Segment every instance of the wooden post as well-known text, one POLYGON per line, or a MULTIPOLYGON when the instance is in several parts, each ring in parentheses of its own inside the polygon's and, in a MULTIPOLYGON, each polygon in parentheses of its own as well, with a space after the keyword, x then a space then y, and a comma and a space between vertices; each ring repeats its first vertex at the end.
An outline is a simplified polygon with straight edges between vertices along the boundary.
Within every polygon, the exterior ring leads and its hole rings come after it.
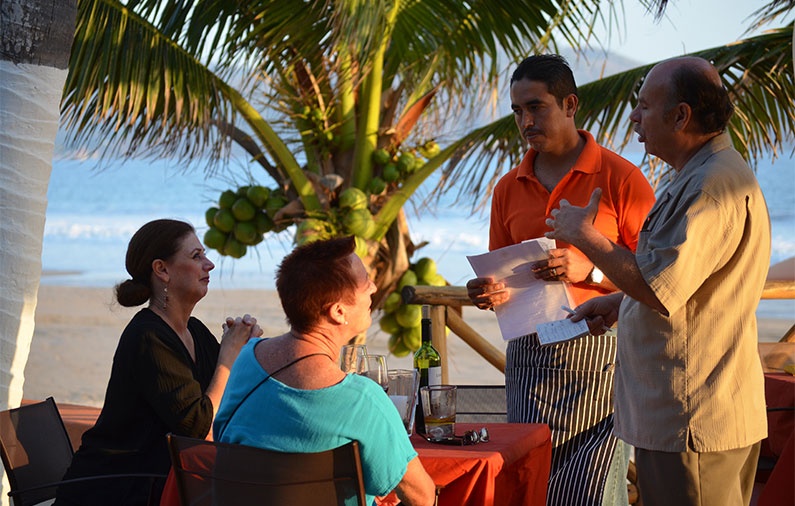
POLYGON ((446 326, 485 359, 504 374, 506 361, 504 353, 495 347, 464 322, 461 313, 461 305, 472 305, 465 287, 449 286, 438 287, 428 286, 405 286, 401 293, 405 304, 427 304, 431 306, 431 314, 433 330, 433 344, 442 357, 443 383, 447 382, 447 374, 448 356, 446 333, 444 327, 446 326))
POLYGON ((761 297, 763 299, 795 299, 795 280, 767 280, 761 297))
POLYGON ((453 311, 447 311, 447 325, 451 330, 485 359, 503 373, 505 372, 506 362, 505 354, 486 340, 467 324, 464 321, 458 314, 453 311))
MULTIPOLYGON (((464 322, 461 316, 461 307, 472 305, 465 286, 405 286, 401 293, 404 303, 409 304, 427 304, 431 306, 433 341, 434 346, 442 356, 443 382, 448 383, 448 351, 445 326, 449 327, 452 331, 495 367, 504 373, 506 361, 505 355, 464 322)), ((795 281, 787 280, 767 279, 761 299, 795 299, 795 281)), ((795 325, 779 340, 783 342, 795 342, 795 325)))
POLYGON ((448 376, 449 378, 448 365, 447 336, 445 331, 446 321, 446 307, 443 305, 430 305, 430 315, 432 323, 432 343, 434 347, 439 353, 441 357, 442 377, 442 384, 448 384, 448 376))

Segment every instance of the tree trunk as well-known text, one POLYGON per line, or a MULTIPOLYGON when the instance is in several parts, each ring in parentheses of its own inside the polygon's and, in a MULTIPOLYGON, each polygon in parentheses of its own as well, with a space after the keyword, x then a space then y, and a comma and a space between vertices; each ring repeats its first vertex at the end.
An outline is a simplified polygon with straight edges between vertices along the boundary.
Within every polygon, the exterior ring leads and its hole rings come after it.
MULTIPOLYGON (((24 373, 34 329, 34 315, 41 272, 41 256, 48 186, 59 116, 59 108, 75 28, 76 0, 0 0, 0 288, 0 409, 19 406, 23 394, 24 373)), ((7 482, 3 481, 2 504, 7 504, 7 482)))

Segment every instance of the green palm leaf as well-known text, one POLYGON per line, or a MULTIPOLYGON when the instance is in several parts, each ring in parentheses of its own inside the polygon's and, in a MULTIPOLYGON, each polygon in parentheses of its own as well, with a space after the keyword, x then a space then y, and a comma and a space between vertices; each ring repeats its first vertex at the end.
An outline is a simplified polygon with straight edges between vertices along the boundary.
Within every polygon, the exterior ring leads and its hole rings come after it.
MULTIPOLYGON (((795 84, 793 80, 792 25, 728 45, 692 53, 711 61, 718 69, 737 109, 729 125, 729 132, 738 151, 753 163, 762 156, 780 156, 795 140, 795 84)), ((455 187, 460 196, 467 194, 485 197, 503 173, 517 164, 524 150, 510 114, 469 134, 473 141, 444 167, 442 180, 435 190, 439 195, 455 187), (466 158, 466 165, 459 163, 466 158)), ((628 118, 643 79, 654 64, 652 63, 579 86, 580 105, 577 116, 580 127, 592 132, 600 143, 620 151, 626 147, 633 133, 632 125, 628 118)), ((665 175, 654 164, 645 166, 649 179, 655 182, 665 175)), ((483 204, 486 199, 481 199, 474 204, 483 204)))

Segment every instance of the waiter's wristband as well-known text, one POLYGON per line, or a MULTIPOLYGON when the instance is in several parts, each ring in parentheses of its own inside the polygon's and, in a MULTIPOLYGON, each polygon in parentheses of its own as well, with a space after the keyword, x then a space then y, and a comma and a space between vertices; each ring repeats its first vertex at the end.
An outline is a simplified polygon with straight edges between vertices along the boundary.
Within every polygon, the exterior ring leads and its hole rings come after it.
POLYGON ((604 275, 602 271, 595 266, 594 266, 588 275, 586 279, 586 283, 593 285, 599 285, 604 279, 604 275))

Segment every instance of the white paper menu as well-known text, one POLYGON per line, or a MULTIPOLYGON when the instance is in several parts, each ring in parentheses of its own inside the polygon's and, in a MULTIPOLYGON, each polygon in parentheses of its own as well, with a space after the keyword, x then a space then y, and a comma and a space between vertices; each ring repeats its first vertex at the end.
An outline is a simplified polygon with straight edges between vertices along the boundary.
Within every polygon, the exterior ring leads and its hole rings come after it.
POLYGON ((491 277, 496 281, 503 281, 510 292, 510 297, 508 301, 495 307, 495 312, 503 339, 509 340, 536 332, 538 324, 559 320, 565 313, 560 307, 570 305, 568 291, 564 282, 549 282, 535 278, 531 268, 532 263, 548 258, 548 250, 556 247, 553 239, 537 238, 479 255, 466 256, 477 277, 491 277))

